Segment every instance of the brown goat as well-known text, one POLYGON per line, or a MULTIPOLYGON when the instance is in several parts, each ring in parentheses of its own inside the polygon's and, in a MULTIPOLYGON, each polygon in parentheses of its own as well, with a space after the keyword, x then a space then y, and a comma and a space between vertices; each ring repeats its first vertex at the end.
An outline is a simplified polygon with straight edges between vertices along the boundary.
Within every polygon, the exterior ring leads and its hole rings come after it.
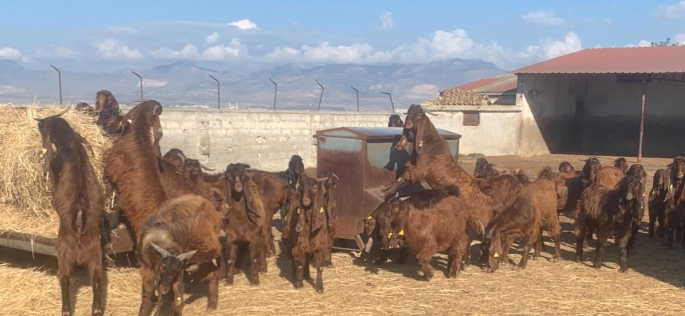
MULTIPOLYGON (((267 240, 269 244, 269 255, 275 255, 275 246, 272 231, 272 226, 273 216, 285 207, 289 199, 290 191, 286 183, 279 178, 276 174, 264 171, 254 170, 250 170, 253 180, 260 190, 261 196, 266 214, 265 222, 267 229, 267 240)), ((265 262, 262 262, 261 272, 266 272, 267 268, 265 262)))
POLYGON ((185 155, 181 150, 176 148, 172 148, 164 154, 163 159, 172 164, 178 169, 175 170, 181 170, 186 159, 185 155))
POLYGON ((581 262, 582 260, 584 239, 589 228, 597 228, 597 240, 594 267, 597 269, 601 268, 607 238, 613 236, 620 249, 619 272, 627 272, 627 258, 628 246, 633 230, 634 219, 638 216, 644 187, 638 179, 627 174, 619 182, 616 187, 611 188, 599 183, 593 184, 582 193, 575 219, 576 249, 576 261, 581 262))
POLYGON ((583 172, 577 171, 575 167, 569 162, 568 161, 564 161, 559 164, 558 171, 559 171, 559 175, 568 178, 574 177, 579 175, 583 172))
POLYGON ((409 183, 417 183, 421 180, 425 180, 433 189, 439 189, 449 185, 459 186, 464 205, 463 209, 468 213, 468 226, 474 231, 482 236, 481 228, 478 223, 487 225, 492 217, 492 199, 482 192, 475 179, 461 167, 451 153, 448 144, 438 133, 435 127, 419 105, 412 105, 408 111, 402 137, 395 147, 396 150, 403 150, 409 141, 413 142, 413 149, 405 171, 395 182, 386 186, 382 190, 382 195, 387 196, 394 195, 398 188, 409 183))
POLYGON ((289 228, 287 232, 290 246, 288 250, 293 261, 293 280, 296 288, 303 288, 303 278, 309 277, 309 266, 310 262, 317 270, 317 276, 315 286, 317 293, 324 293, 322 272, 324 266, 329 259, 332 248, 332 241, 331 237, 333 225, 332 218, 334 210, 326 207, 326 195, 331 187, 332 182, 325 185, 332 176, 320 182, 305 176, 301 180, 295 195, 296 211, 289 212, 289 228))
POLYGON ((477 179, 476 183, 482 191, 490 197, 492 201, 493 215, 494 217, 513 201, 528 183, 528 178, 522 174, 512 175, 507 174, 485 179, 477 179))
POLYGON ((643 166, 639 164, 633 164, 624 174, 633 176, 639 180, 642 185, 643 190, 642 194, 637 198, 641 199, 639 212, 637 217, 633 219, 632 235, 629 241, 628 248, 628 252, 634 248, 636 240, 635 240, 639 230, 645 211, 645 203, 644 196, 646 195, 644 191, 647 181, 647 173, 643 166))
POLYGON ((141 265, 140 271, 143 282, 143 303, 141 307, 141 314, 149 314, 152 308, 153 291, 157 292, 160 298, 157 309, 158 314, 162 304, 162 297, 173 289, 173 309, 175 315, 181 315, 184 307, 183 296, 184 289, 183 278, 183 271, 190 264, 202 264, 201 271, 212 273, 214 277, 210 277, 208 309, 216 309, 218 301, 218 278, 215 265, 210 260, 221 258, 221 247, 219 240, 221 216, 210 202, 203 198, 195 195, 186 195, 175 199, 169 200, 161 206, 160 211, 148 218, 144 225, 138 245, 138 260, 141 265))
POLYGON ((69 110, 68 107, 63 113, 38 120, 38 126, 41 136, 45 162, 50 171, 53 184, 53 198, 52 203, 59 217, 59 229, 56 247, 58 267, 57 276, 60 282, 62 298, 62 315, 71 315, 71 305, 69 292, 70 278, 75 265, 85 265, 89 272, 93 292, 92 315, 103 315, 102 300, 102 269, 103 251, 101 241, 101 228, 104 211, 104 201, 100 185, 83 143, 83 139, 60 115, 69 110), (57 150, 53 152, 53 144, 57 150))
MULTIPOLYGON (((139 241, 146 223, 148 219, 156 214, 167 200, 168 196, 162 185, 160 174, 163 170, 163 161, 159 145, 162 136, 159 119, 162 112, 162 106, 157 101, 151 100, 140 103, 125 115, 124 120, 132 120, 129 132, 125 133, 115 141, 111 148, 104 154, 105 179, 117 192, 122 211, 133 232, 134 240, 139 241)), ((210 298, 208 302, 208 309, 215 309, 217 300, 215 293, 212 289, 219 279, 216 267, 211 261, 199 262, 210 271, 210 298)), ((144 272, 140 271, 146 285, 142 298, 140 315, 148 315, 152 312, 151 307, 151 295, 152 287, 144 272)), ((215 258, 198 258, 210 260, 215 258)), ((193 261, 200 260, 196 257, 193 261)))
POLYGON ((268 211, 265 209, 259 186, 255 183, 253 175, 247 171, 244 164, 229 164, 224 174, 225 195, 229 210, 224 219, 224 230, 226 237, 226 245, 223 252, 226 265, 222 265, 222 275, 225 275, 227 284, 233 284, 236 267, 240 266, 242 259, 238 252, 245 252, 239 248, 249 248, 250 258, 250 273, 249 280, 252 285, 259 285, 259 271, 265 259, 268 245, 267 240, 267 223, 268 211))
MULTIPOLYGON (((405 241, 414 252, 418 260, 425 279, 430 280, 433 276, 433 269, 430 265, 433 255, 437 252, 449 249, 447 267, 447 278, 456 277, 461 269, 462 260, 468 249, 468 237, 466 233, 468 218, 466 211, 469 206, 466 198, 449 196, 429 207, 422 209, 417 209, 409 203, 400 203, 394 220, 397 224, 394 228, 392 240, 404 230, 405 241)), ((480 230, 484 229, 481 224, 480 230)))
POLYGON ((546 226, 549 234, 555 242, 555 254, 552 260, 556 263, 560 257, 560 226, 556 206, 556 190, 555 176, 541 173, 541 177, 529 184, 516 198, 510 205, 493 219, 485 229, 486 233, 481 247, 482 251, 488 253, 488 272, 496 271, 501 261, 508 263, 508 256, 509 250, 515 239, 519 238, 523 240, 524 249, 522 259, 517 266, 522 269, 526 267, 530 250, 535 243, 533 258, 537 258, 542 248, 542 236, 541 232, 542 226, 546 226))
POLYGON ((518 169, 498 167, 494 164, 490 163, 483 157, 478 157, 474 171, 474 177, 478 179, 487 179, 502 175, 515 175, 522 174, 522 171, 518 169))
MULTIPOLYGON (((408 203, 418 209, 423 209, 431 206, 443 199, 449 196, 459 196, 459 188, 455 186, 448 186, 441 189, 430 189, 417 191, 406 197, 394 197, 384 202, 369 216, 364 221, 364 229, 366 234, 370 236, 369 241, 367 242, 365 251, 368 253, 371 249, 373 245, 374 238, 382 240, 381 256, 375 263, 381 265, 387 261, 387 252, 390 247, 392 234, 397 223, 393 221, 397 212, 400 203, 408 203)), ((401 231, 395 235, 397 240, 393 240, 393 243, 397 243, 400 248, 399 260, 395 263, 402 264, 406 262, 407 251, 404 239, 404 232, 401 231)))
POLYGON ((94 111, 93 107, 91 106, 87 103, 83 102, 79 102, 75 107, 74 110, 82 112, 92 116, 96 114, 94 111))
POLYGON ((614 162, 614 167, 615 167, 622 171, 623 175, 624 174, 628 171, 628 167, 627 160, 623 157, 618 157, 614 162))
POLYGON ((388 127, 403 127, 404 125, 404 123, 401 118, 400 115, 396 114, 393 114, 389 116, 388 127))
POLYGON ((653 238, 655 234, 655 223, 658 222, 658 237, 661 238, 664 234, 664 226, 666 201, 669 190, 673 188, 670 179, 671 174, 670 167, 667 169, 658 169, 653 176, 653 185, 648 198, 649 223, 648 234, 649 238, 653 238))
POLYGON ((101 90, 96 93, 96 103, 93 111, 98 115, 98 118, 96 124, 101 127, 103 131, 110 135, 121 135, 130 127, 130 121, 120 114, 120 108, 117 101, 110 91, 106 90, 101 90))
POLYGON ((683 218, 685 214, 685 183, 684 179, 685 169, 685 157, 677 156, 669 166, 671 170, 669 192, 667 193, 665 209, 665 221, 664 226, 666 227, 667 241, 666 245, 670 250, 673 246, 673 234, 676 233, 676 240, 680 240, 682 243, 682 247, 685 248, 685 238, 682 238, 683 224, 683 218))

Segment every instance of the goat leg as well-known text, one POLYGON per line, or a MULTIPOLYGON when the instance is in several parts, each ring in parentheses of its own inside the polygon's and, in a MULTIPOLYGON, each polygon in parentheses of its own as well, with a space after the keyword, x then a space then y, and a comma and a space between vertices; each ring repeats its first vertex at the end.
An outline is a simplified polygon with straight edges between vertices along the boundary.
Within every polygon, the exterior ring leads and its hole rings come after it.
POLYGON ((226 244, 227 251, 226 262, 226 267, 227 271, 226 278, 226 285, 232 285, 234 281, 234 277, 236 268, 236 260, 238 249, 238 244, 231 242, 227 241, 226 244))
MULTIPOLYGON (((381 249, 380 256, 378 260, 376 262, 377 265, 383 265, 386 261, 387 263, 388 254, 388 250, 384 247, 382 248, 381 249)), ((364 253, 363 251, 362 254, 364 253)))
POLYGON ((596 269, 600 269, 602 264, 606 246, 607 239, 608 237, 606 233, 598 230, 598 236, 596 244, 596 251, 594 264, 594 268, 596 269))
POLYGON ((305 254, 305 258, 303 268, 303 278, 308 279, 312 278, 311 277, 310 273, 311 255, 309 254, 305 254))
MULTIPOLYGON (((181 316, 183 312, 184 306, 183 294, 184 292, 184 285, 183 278, 179 277, 175 283, 173 287, 173 297, 172 307, 175 315, 181 316)), ((159 304, 161 307, 161 300, 159 304)), ((156 310, 158 311, 161 309, 159 308, 156 310)))
MULTIPOLYGON (((218 293, 219 281, 220 277, 215 265, 211 261, 205 264, 211 268, 215 271, 210 272, 209 277, 209 296, 207 308, 207 311, 216 310, 218 305, 218 293)), ((181 280, 181 284, 183 283, 182 278, 178 278, 181 280)))
MULTIPOLYGON (((142 300, 139 312, 139 316, 149 316, 152 311, 152 300, 154 293, 154 272, 146 268, 141 268, 142 290, 142 300)), ((161 297, 158 301, 158 304, 161 305, 162 303, 161 297)))
POLYGON ((531 258, 533 260, 537 260, 538 256, 539 257, 543 247, 543 240, 542 231, 541 229, 536 240, 533 255, 531 258))
POLYGON ((99 246, 96 251, 97 253, 93 254, 91 262, 89 265, 89 272, 91 279, 92 289, 93 293, 92 312, 92 316, 99 316, 103 315, 102 300, 102 260, 101 262, 102 254, 99 246))
POLYGON ((620 241, 619 246, 619 254, 620 252, 619 259, 619 272, 623 273, 627 272, 628 268, 627 263, 627 256, 628 248, 626 244, 625 237, 620 241))
POLYGON ((653 210, 650 209, 649 214, 648 233, 648 238, 652 239, 655 235, 655 228, 656 216, 653 210))
POLYGON ((664 231, 665 215, 663 210, 659 212, 659 213, 657 216, 657 222, 659 226, 658 225, 657 234, 660 239, 661 238, 664 236, 664 231))
POLYGON ((259 285, 259 270, 261 265, 261 261, 264 251, 264 246, 262 242, 258 241, 254 241, 250 243, 250 250, 249 248, 250 256, 250 273, 249 278, 250 284, 254 286, 259 285))
MULTIPOLYGON (((399 264, 405 264, 408 256, 408 250, 406 245, 402 245, 399 250, 399 257, 396 263, 399 264)), ((387 254, 386 255, 387 257, 387 254)))
POLYGON ((673 247, 673 237, 674 229, 673 229, 670 224, 669 227, 667 229, 667 239, 666 246, 668 249, 672 249, 673 247))
POLYGON ((60 283, 62 299, 62 316, 70 316, 71 314, 69 291, 70 282, 69 277, 66 273, 60 273, 58 272, 60 283))
POLYGON ((292 252, 293 261, 292 259, 293 267, 293 280, 295 288, 303 288, 303 267, 305 263, 305 254, 298 248, 294 248, 292 252))
POLYGON ((433 256, 436 252, 430 250, 430 245, 417 254, 417 258, 422 268, 421 269, 423 273, 425 281, 430 281, 434 274, 433 269, 430 264, 433 256))
POLYGON ((322 294, 324 293, 323 278, 322 273, 323 275, 323 264, 325 261, 325 254, 323 249, 319 249, 312 254, 312 260, 316 269, 317 274, 316 278, 315 287, 317 293, 322 294))
POLYGON ((529 257, 529 253, 534 244, 529 240, 525 240, 525 244, 523 254, 521 260, 517 266, 516 265, 515 269, 525 269, 529 257))
POLYGON ((581 222, 581 225, 578 225, 576 233, 576 262, 581 263, 583 255, 585 238, 586 236, 586 228, 581 222))

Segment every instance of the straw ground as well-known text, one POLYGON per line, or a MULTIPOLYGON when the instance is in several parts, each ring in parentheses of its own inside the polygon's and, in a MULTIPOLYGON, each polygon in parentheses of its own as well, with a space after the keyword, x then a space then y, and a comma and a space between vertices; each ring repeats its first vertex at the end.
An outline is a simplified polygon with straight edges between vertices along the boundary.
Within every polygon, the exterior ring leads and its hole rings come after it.
MULTIPOLYGON (((516 271, 506 267, 490 275, 471 265, 456 279, 447 279, 439 273, 429 282, 421 281, 416 260, 409 260, 405 266, 389 262, 381 267, 362 262, 350 253, 338 252, 333 254, 333 267, 324 269, 325 295, 316 295, 311 282, 300 290, 294 289, 291 282, 291 264, 284 256, 269 258, 269 272, 261 278, 260 286, 251 287, 244 274, 236 277, 234 287, 220 286, 219 310, 212 315, 429 315, 552 314, 567 315, 608 314, 629 315, 636 314, 679 315, 685 307, 685 252, 679 249, 667 250, 660 239, 648 240, 644 223, 639 236, 636 251, 628 257, 629 271, 623 275, 617 271, 618 252, 613 243, 608 244, 603 268, 597 271, 590 266, 594 251, 587 252, 582 264, 574 262, 574 238, 572 232, 572 219, 562 215, 562 260, 557 264, 550 263, 552 247, 549 238, 545 237, 546 247, 540 259, 529 262, 526 270, 516 271)), ((17 315, 56 314, 60 309, 59 286, 55 277, 56 263, 54 258, 37 255, 35 259, 28 253, 0 248, 0 299, 6 304, 0 304, 0 315, 17 315)), ((135 315, 140 302, 140 278, 136 269, 129 266, 126 255, 120 255, 108 270, 106 315, 135 315)), ((547 163, 555 167, 561 160, 577 161, 578 156, 561 156, 553 155, 528 158, 506 157, 492 157, 496 164, 523 167, 531 177, 547 163)), ((206 285, 188 281, 185 294, 187 315, 206 315, 206 285)), ((91 294, 84 271, 72 282, 80 288, 73 290, 76 297, 76 314, 89 314, 91 294)), ((644 164, 650 175, 659 167, 668 163, 669 159, 647 159, 644 164)), ((445 273, 446 255, 435 256, 433 265, 445 273)), ((520 249, 517 244, 510 258, 516 263, 520 258, 520 249)), ((476 159, 466 159, 461 163, 471 171, 476 159)), ((274 229, 276 241, 280 240, 280 226, 274 229)), ((390 259, 397 258, 397 253, 391 252, 390 259)), ((477 246, 474 241, 473 253, 477 255, 477 246)), ((593 251, 594 242, 590 242, 593 251)))

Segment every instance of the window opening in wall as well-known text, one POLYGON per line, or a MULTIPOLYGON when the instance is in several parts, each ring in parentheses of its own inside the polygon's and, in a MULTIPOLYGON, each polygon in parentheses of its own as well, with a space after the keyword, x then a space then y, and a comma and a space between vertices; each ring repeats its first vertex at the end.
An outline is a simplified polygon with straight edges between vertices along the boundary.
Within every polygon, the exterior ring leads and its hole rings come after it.
POLYGON ((480 124, 480 112, 474 111, 466 111, 464 112, 463 113, 463 126, 479 126, 480 124))

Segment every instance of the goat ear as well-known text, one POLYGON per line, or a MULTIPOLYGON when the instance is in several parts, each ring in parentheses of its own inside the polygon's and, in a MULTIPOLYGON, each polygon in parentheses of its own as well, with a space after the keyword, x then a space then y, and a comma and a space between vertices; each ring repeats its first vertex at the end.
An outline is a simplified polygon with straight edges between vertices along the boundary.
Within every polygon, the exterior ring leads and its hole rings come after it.
POLYGON ((499 231, 495 231, 497 232, 494 232, 493 237, 491 241, 490 248, 494 251, 494 255, 495 257, 499 257, 502 255, 503 249, 502 245, 502 241, 500 237, 499 231))
POLYGON ((170 253, 168 251, 161 247, 157 245, 153 242, 150 242, 150 244, 162 257, 163 258, 169 257, 170 255, 170 253))
POLYGON ((252 192, 255 186, 249 176, 245 176, 243 184, 243 191, 245 196, 247 207, 247 214, 249 218, 253 223, 257 223, 259 218, 261 218, 263 213, 264 213, 261 201, 254 198, 259 196, 259 192, 252 192))
POLYGON ((406 148, 407 142, 407 138, 403 133, 400 139, 396 145, 394 147, 395 150, 402 150, 406 148))
POLYGON ((424 140, 423 140, 425 133, 426 125, 428 118, 423 113, 417 121, 416 119, 414 123, 416 126, 416 133, 414 139, 414 149, 418 155, 422 154, 424 145, 424 140))
POLYGON ((180 254, 177 256, 176 257, 178 260, 182 262, 186 261, 192 257, 197 251, 198 250, 194 250, 192 251, 180 254))

